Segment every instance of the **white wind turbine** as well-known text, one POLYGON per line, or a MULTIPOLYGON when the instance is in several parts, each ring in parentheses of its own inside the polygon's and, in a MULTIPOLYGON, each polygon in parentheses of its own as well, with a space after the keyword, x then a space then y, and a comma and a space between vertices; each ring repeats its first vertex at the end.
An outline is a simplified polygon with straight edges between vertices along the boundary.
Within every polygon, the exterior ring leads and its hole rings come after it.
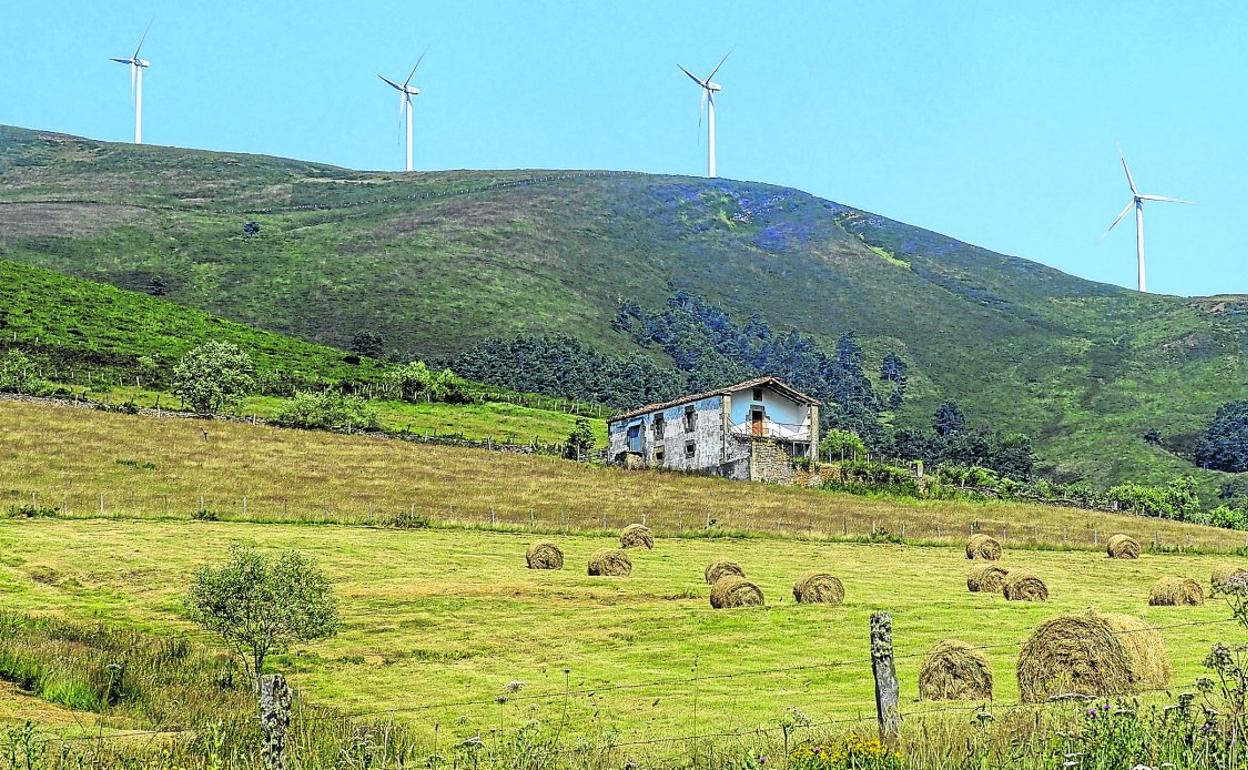
POLYGON ((378 76, 386 83, 400 92, 400 118, 406 117, 406 171, 411 172, 413 167, 412 98, 420 94, 420 89, 410 85, 411 79, 428 49, 420 55, 420 56, 405 81, 401 85, 381 75, 378 76))
POLYGON ((1145 251, 1143 215, 1143 201, 1186 203, 1190 205, 1191 201, 1165 196, 1143 194, 1139 193, 1130 170, 1120 148, 1119 154, 1130 189, 1132 198, 1105 232, 1106 235, 1124 218, 1134 206, 1135 211, 1136 225, 1138 291, 1144 294, 1147 290, 1146 283, 1145 251))
POLYGON ((691 72, 680 65, 677 66, 702 89, 700 113, 701 119, 701 110, 705 109, 707 113, 708 131, 708 177, 713 178, 717 177, 715 150, 715 113, 714 94, 723 89, 718 83, 713 82, 713 78, 730 54, 730 50, 705 79, 700 79, 691 72))
POLYGON ((133 55, 128 58, 111 58, 112 61, 129 65, 131 80, 131 97, 135 107, 135 133, 134 143, 142 144, 142 70, 151 66, 150 62, 139 57, 139 53, 151 26, 151 20, 145 30, 133 55))

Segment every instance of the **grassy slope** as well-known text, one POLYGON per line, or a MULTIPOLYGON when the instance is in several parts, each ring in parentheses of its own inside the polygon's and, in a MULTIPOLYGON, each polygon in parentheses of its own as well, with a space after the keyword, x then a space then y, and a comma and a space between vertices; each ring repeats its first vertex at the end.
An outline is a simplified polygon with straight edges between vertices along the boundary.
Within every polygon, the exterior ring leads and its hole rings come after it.
MULTIPOLYGON (((1092 552, 1008 552, 1005 564, 1044 575, 1052 594, 1047 604, 1010 603, 995 595, 969 594, 965 588, 966 560, 957 548, 720 539, 659 539, 654 552, 634 552, 634 574, 623 580, 585 577, 584 562, 592 550, 611 544, 608 537, 563 536, 568 568, 559 572, 529 572, 522 566, 526 535, 450 530, 408 531, 236 523, 36 520, 0 522, 0 580, 8 607, 133 625, 162 632, 189 627, 179 614, 179 595, 197 566, 222 558, 228 544, 238 542, 297 549, 316 557, 337 584, 346 628, 338 637, 274 661, 313 699, 359 711, 426 707, 448 701, 482 700, 486 703, 393 714, 451 742, 534 719, 554 724, 565 718, 563 699, 497 705, 491 701, 511 681, 525 682, 521 695, 562 691, 567 681, 576 690, 623 683, 638 687, 571 698, 566 708, 568 738, 618 729, 625 740, 775 725, 794 706, 818 721, 872 714, 866 636, 871 611, 892 610, 904 709, 915 708, 918 657, 938 640, 954 636, 990 649, 998 710, 1018 698, 1013 673, 1017 647, 1037 623, 1059 612, 1106 611, 1135 613, 1158 625, 1227 618, 1227 608, 1216 602, 1197 608, 1148 608, 1147 590, 1159 574, 1190 574, 1205 581, 1215 558, 1146 555, 1136 562, 1112 561, 1092 552), (717 556, 739 560, 768 597, 766 610, 712 611, 702 567, 717 556), (801 572, 818 566, 843 577, 848 601, 840 608, 794 605, 789 586, 801 572), (833 662, 854 661, 848 665, 685 684, 652 684, 661 680, 833 662)), ((1178 686, 1189 689, 1211 644, 1238 634, 1233 625, 1173 627, 1162 631, 1178 686)))
MULTIPOLYGON (((569 330, 606 349, 626 350, 633 344, 608 325, 618 296, 659 304, 673 286, 708 296, 742 316, 758 310, 769 322, 817 334, 828 344, 844 329, 856 329, 874 357, 896 348, 911 362, 911 399, 897 420, 924 423, 938 398, 955 396, 975 419, 1033 434, 1043 459, 1061 472, 1105 483, 1131 478, 1159 482, 1191 466, 1139 437, 1149 427, 1177 437, 1196 431, 1220 404, 1245 393, 1244 321, 1234 297, 1218 303, 1135 295, 782 188, 753 183, 625 174, 526 172, 364 173, 280 159, 104 143, 0 128, 0 250, 9 257, 125 286, 140 287, 159 274, 177 301, 307 339, 341 345, 360 329, 380 330, 399 351, 424 355, 450 355, 483 336, 569 330), (263 232, 250 240, 240 234, 244 221, 258 220, 263 232)), ((1207 491, 1218 479, 1204 474, 1207 491)))
POLYGON ((720 529, 820 536, 867 535, 874 527, 920 539, 962 542, 972 522, 1002 537, 1008 546, 1034 543, 1091 547, 1111 532, 1128 532, 1147 544, 1157 535, 1163 544, 1229 549, 1245 543, 1240 533, 1167 521, 1037 505, 927 501, 910 503, 871 499, 802 488, 763 485, 668 473, 602 469, 549 457, 517 455, 232 423, 130 416, 82 409, 0 401, 0 510, 35 500, 44 505, 66 507, 71 515, 96 515, 103 494, 106 514, 186 518, 202 504, 224 518, 242 518, 245 496, 248 518, 264 521, 384 522, 412 510, 442 520, 520 526, 535 521, 539 528, 621 526, 644 518, 655 530, 671 534, 703 530, 708 517, 720 529))

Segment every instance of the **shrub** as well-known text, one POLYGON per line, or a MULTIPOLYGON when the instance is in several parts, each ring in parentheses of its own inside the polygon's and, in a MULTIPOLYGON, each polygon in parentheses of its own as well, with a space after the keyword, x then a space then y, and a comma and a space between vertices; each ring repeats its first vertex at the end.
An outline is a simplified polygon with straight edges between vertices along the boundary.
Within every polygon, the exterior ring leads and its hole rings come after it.
POLYGON ((585 459, 594 446, 594 437, 592 428, 587 420, 583 418, 578 418, 572 431, 569 435, 564 445, 563 454, 565 458, 577 460, 585 459))
POLYGON ((283 403, 275 419, 276 423, 285 427, 311 429, 323 429, 339 431, 361 430, 375 430, 379 424, 376 410, 365 400, 357 396, 330 391, 316 393, 300 392, 283 403))
POLYGON ((859 436, 851 431, 836 429, 829 429, 819 443, 819 451, 821 456, 830 460, 838 460, 842 459, 855 460, 861 457, 865 458, 867 451, 865 444, 859 436))
POLYGON ((386 374, 386 379, 397 391, 399 400, 414 402, 434 402, 463 403, 468 400, 459 378, 449 369, 434 372, 421 360, 391 368, 386 374))
POLYGON ((180 396, 192 409, 201 414, 213 414, 235 404, 254 385, 254 367, 250 356, 231 343, 213 340, 206 343, 185 354, 174 368, 173 375, 174 393, 180 396))

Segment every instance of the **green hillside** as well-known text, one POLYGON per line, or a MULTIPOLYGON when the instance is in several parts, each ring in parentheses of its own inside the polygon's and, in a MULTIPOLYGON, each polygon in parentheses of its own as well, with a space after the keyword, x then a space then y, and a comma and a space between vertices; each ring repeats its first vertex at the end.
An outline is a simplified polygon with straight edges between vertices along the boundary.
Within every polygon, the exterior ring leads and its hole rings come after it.
MULTIPOLYGON (((1158 482, 1192 468, 1177 455, 1221 404, 1246 394, 1244 299, 1195 299, 1136 295, 785 188, 746 182, 603 172, 510 172, 366 173, 276 158, 106 143, 13 128, 0 128, 0 256, 165 297, 234 320, 317 342, 344 347, 360 331, 376 332, 400 355, 452 358, 483 339, 566 331, 607 353, 641 352, 662 366, 672 360, 612 326, 621 299, 660 309, 675 290, 703 297, 741 321, 756 313, 776 330, 798 329, 830 350, 841 333, 854 330, 867 352, 866 370, 874 376, 884 353, 897 352, 909 365, 909 388, 901 407, 883 417, 897 424, 926 424, 935 405, 945 397, 960 401, 972 421, 1031 434, 1049 473, 1103 484, 1128 479, 1158 482), (1143 441, 1149 429, 1164 437, 1161 445, 1143 441)), ((1203 486, 1211 490, 1219 477, 1203 474, 1203 486)))

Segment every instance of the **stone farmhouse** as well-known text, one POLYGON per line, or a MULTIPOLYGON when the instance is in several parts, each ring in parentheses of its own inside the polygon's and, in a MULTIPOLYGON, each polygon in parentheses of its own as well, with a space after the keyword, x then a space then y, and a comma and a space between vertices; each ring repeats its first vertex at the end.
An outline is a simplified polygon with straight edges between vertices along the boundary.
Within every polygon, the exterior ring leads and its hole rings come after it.
POLYGON ((766 376, 707 392, 684 397, 664 403, 647 405, 616 416, 608 420, 608 460, 629 467, 656 467, 722 476, 734 479, 789 483, 794 479, 794 458, 817 459, 820 401, 793 388, 776 377, 766 376))

